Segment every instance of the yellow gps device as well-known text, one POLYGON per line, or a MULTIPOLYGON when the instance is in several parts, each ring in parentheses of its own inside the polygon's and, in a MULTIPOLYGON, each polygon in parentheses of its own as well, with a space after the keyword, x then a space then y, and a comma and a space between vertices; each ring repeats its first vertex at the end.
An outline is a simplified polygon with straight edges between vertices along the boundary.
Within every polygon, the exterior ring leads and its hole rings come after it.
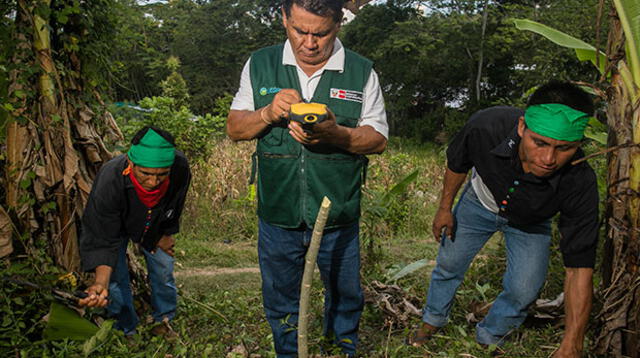
POLYGON ((304 125, 312 125, 324 121, 328 116, 327 108, 326 105, 318 103, 298 103, 291 105, 289 116, 290 120, 298 122, 304 125))

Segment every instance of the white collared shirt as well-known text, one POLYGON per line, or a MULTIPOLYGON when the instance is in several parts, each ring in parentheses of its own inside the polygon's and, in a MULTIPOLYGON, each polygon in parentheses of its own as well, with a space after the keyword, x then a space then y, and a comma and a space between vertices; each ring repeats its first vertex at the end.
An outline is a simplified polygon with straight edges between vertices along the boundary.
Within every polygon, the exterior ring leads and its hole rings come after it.
MULTIPOLYGON (((305 73, 297 63, 289 40, 285 42, 283 50, 283 65, 291 65, 296 67, 302 93, 300 94, 306 102, 311 100, 322 75, 325 70, 344 71, 345 51, 343 46, 340 41, 336 38, 332 55, 323 67, 310 76, 305 73)), ((386 138, 388 138, 388 125, 382 92, 376 72, 372 69, 369 77, 363 91, 363 97, 361 115, 358 122, 358 126, 369 125, 386 138)), ((253 99, 253 89, 250 76, 250 57, 246 62, 241 75, 240 86, 234 98, 231 106, 231 110, 256 110, 253 99)))

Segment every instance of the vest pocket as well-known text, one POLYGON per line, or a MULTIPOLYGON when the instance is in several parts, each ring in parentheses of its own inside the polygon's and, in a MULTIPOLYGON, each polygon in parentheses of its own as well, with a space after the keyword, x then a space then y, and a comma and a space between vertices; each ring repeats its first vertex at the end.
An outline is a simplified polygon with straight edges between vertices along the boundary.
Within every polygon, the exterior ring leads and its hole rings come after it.
POLYGON ((270 153, 260 153, 258 156, 258 165, 259 169, 258 182, 258 213, 259 217, 271 224, 287 228, 298 227, 301 221, 300 212, 300 185, 298 159, 298 155, 270 153))
POLYGON ((317 214, 322 198, 326 195, 332 202, 332 206, 327 223, 328 227, 340 226, 352 223, 360 217, 360 188, 362 181, 363 161, 358 157, 342 155, 335 156, 312 159, 307 167, 308 171, 306 180, 314 185, 308 185, 304 194, 308 199, 305 215, 307 221, 313 223, 317 214))
POLYGON ((280 146, 283 140, 284 131, 282 128, 276 127, 272 127, 260 140, 267 144, 271 146, 280 146))
POLYGON ((348 101, 340 101, 340 103, 334 103, 338 100, 332 100, 328 107, 333 111, 336 116, 336 120, 338 124, 349 127, 354 128, 357 126, 361 113, 362 107, 361 103, 354 102, 352 103, 342 103, 348 101), (333 107, 331 106, 333 103, 333 107))

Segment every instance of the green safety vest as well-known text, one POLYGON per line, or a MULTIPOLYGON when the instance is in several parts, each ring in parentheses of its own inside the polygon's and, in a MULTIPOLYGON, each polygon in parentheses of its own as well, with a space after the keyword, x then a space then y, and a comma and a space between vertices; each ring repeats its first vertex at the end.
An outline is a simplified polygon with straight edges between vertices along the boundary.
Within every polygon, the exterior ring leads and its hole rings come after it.
MULTIPOLYGON (((256 154, 258 173, 258 216, 270 224, 284 228, 299 228, 304 223, 309 228, 313 227, 323 197, 327 196, 332 203, 325 228, 339 227, 354 223, 360 216, 361 185, 364 181, 367 160, 365 156, 353 154, 329 145, 304 146, 294 140, 288 132, 287 124, 283 121, 270 127, 258 140, 256 154)), ((326 104, 336 116, 337 124, 355 128, 361 115, 362 93, 370 74, 372 62, 345 48, 345 64, 343 72, 324 70, 311 102, 326 104)), ((292 88, 301 93, 296 67, 282 64, 283 44, 260 49, 251 56, 250 72, 255 108, 259 109, 269 104, 279 89, 292 88)))

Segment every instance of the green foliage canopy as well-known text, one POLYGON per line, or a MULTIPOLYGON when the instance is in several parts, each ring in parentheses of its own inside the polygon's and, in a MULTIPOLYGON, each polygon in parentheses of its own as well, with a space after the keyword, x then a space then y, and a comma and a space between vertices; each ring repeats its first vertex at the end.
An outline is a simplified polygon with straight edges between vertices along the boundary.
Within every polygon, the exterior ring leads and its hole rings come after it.
POLYGON ((380 75, 393 134, 430 139, 439 132, 455 130, 475 110, 494 104, 511 104, 525 94, 528 89, 550 79, 588 79, 594 76, 588 67, 580 63, 569 51, 559 50, 546 42, 513 29, 511 18, 523 15, 539 19, 562 28, 574 28, 583 38, 593 39, 595 35, 595 12, 596 0, 528 1, 491 1, 488 5, 487 29, 485 37, 481 38, 482 7, 485 1, 394 1, 366 7, 344 28, 341 36, 346 46, 374 60, 376 69, 380 75), (476 101, 475 81, 481 45, 483 49, 483 70, 481 79, 480 102, 476 101))
MULTIPOLYGON (((395 0, 384 2, 374 2, 364 7, 353 20, 343 26, 340 36, 346 46, 374 61, 383 86, 392 134, 430 140, 442 133, 451 134, 477 109, 496 104, 510 104, 520 99, 528 89, 551 78, 589 80, 595 75, 567 50, 559 49, 540 38, 515 30, 511 18, 530 18, 562 30, 570 32, 590 43, 595 43, 595 10, 598 0, 504 0, 488 2, 486 35, 481 34, 485 0, 395 0), (479 94, 475 83, 481 51, 482 61, 479 94)), ((281 25, 280 0, 205 0, 201 1, 179 0, 142 5, 133 0, 115 0, 111 19, 117 30, 110 43, 111 55, 105 62, 112 65, 108 77, 114 100, 137 102, 146 97, 169 95, 198 115, 210 112, 218 98, 237 90, 241 69, 252 51, 285 40, 285 34, 281 25), (172 89, 181 88, 182 95, 167 92, 164 85, 173 71, 165 65, 169 57, 179 58, 181 63, 179 72, 187 86, 181 85, 177 76, 172 76, 172 89)))
POLYGON ((162 81, 172 72, 165 65, 165 60, 171 56, 179 57, 181 64, 180 72, 186 81, 190 96, 189 106, 195 113, 202 114, 210 111, 215 105, 216 98, 222 97, 227 93, 235 93, 239 83, 240 72, 250 53, 261 47, 283 41, 284 37, 277 0, 262 0, 258 1, 240 0, 200 1, 181 0, 143 5, 131 0, 118 0, 120 6, 116 9, 121 14, 117 24, 121 29, 113 44, 114 74, 112 83, 115 98, 121 100, 138 101, 145 97, 156 96, 162 92, 162 81))

